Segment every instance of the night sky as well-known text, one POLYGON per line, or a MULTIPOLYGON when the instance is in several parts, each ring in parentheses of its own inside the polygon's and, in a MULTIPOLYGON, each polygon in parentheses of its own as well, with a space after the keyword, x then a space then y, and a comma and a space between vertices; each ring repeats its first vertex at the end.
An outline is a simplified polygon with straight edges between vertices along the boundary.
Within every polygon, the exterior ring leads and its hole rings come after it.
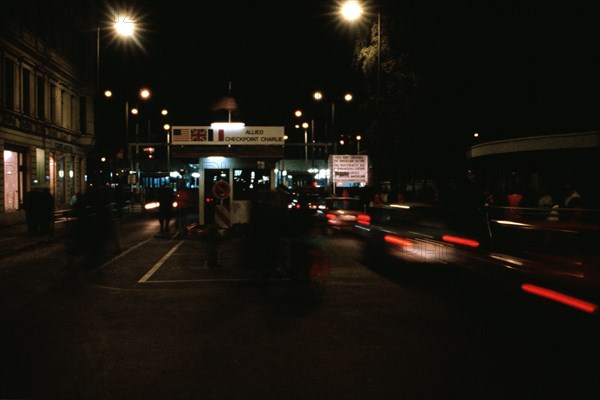
MULTIPOLYGON (((409 56, 410 66, 428 88, 428 95, 417 104, 420 117, 434 134, 467 134, 476 131, 496 137, 595 130, 600 129, 600 34, 597 22, 600 6, 598 1, 506 1, 476 0, 434 1, 370 1, 369 8, 401 26, 403 49, 409 56)), ((240 108, 234 117, 251 125, 290 125, 293 109, 309 107, 314 89, 338 95, 347 90, 359 93, 363 85, 352 64, 353 43, 358 34, 337 17, 335 0, 307 1, 170 1, 139 0, 133 7, 144 28, 139 34, 141 47, 125 47, 102 39, 102 86, 116 87, 123 91, 146 85, 153 89, 153 102, 169 107, 173 124, 205 124, 226 118, 226 114, 211 111, 211 106, 227 93, 229 81, 240 108)))

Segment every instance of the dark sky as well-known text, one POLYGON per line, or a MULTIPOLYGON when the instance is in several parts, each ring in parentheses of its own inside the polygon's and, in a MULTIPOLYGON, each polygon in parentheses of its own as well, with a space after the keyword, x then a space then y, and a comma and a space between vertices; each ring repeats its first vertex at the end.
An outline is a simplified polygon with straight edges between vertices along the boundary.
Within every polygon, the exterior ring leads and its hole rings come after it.
MULTIPOLYGON (((369 7, 402 26, 402 41, 413 69, 429 89, 429 96, 418 104, 420 116, 435 130, 506 132, 510 134, 551 133, 599 129, 600 125, 600 36, 597 21, 600 9, 597 0, 543 1, 456 0, 451 1, 398 0, 369 2, 369 7)), ((229 80, 240 108, 236 118, 250 125, 288 125, 294 108, 308 106, 312 90, 319 89, 338 95, 347 90, 358 92, 363 85, 352 67, 353 31, 340 23, 335 13, 336 0, 270 1, 173 1, 140 0, 133 6, 145 30, 139 34, 143 48, 126 48, 105 42, 102 48, 103 83, 130 90, 143 84, 153 88, 155 104, 162 103, 169 108, 174 123, 204 125, 227 116, 210 111, 211 105, 227 92, 229 80)))

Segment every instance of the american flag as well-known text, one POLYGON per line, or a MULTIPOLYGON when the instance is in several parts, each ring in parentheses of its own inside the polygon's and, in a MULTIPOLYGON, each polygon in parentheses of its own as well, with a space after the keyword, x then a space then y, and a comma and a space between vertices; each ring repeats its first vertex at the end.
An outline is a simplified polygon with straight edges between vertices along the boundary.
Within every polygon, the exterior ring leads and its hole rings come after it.
POLYGON ((191 130, 186 128, 182 128, 184 129, 174 129, 173 132, 172 138, 172 142, 190 142, 191 130))
POLYGON ((191 129, 191 141, 198 141, 202 142, 207 141, 207 129, 191 129))

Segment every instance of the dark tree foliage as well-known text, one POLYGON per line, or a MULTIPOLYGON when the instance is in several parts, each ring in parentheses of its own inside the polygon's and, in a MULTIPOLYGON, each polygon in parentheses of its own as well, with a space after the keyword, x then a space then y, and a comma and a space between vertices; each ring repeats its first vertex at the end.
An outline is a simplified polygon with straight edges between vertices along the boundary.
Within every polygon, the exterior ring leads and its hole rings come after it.
POLYGON ((363 37, 358 40, 355 47, 355 66, 364 75, 365 90, 368 95, 364 106, 370 118, 367 134, 369 153, 377 156, 372 158, 375 181, 393 179, 410 168, 409 155, 414 154, 411 148, 418 144, 416 132, 416 111, 417 99, 420 88, 419 78, 411 66, 409 55, 401 46, 402 35, 391 20, 382 17, 379 30, 376 20, 363 37), (380 31, 381 37, 377 37, 380 31))

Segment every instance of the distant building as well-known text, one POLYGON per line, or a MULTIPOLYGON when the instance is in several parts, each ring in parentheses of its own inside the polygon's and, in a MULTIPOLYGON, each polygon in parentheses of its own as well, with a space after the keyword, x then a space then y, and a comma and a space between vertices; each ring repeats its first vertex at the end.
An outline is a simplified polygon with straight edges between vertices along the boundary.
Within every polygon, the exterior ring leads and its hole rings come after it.
POLYGON ((48 186, 58 207, 66 206, 74 193, 85 190, 86 156, 94 144, 95 34, 89 22, 90 5, 89 1, 55 1, 5 0, 0 7, 0 224, 5 225, 23 219, 21 211, 24 193, 38 186, 48 186))
POLYGON ((518 189, 525 197, 521 206, 536 207, 539 198, 551 192, 560 197, 564 196, 564 185, 568 183, 575 186, 577 190, 584 197, 587 208, 600 208, 600 189, 598 182, 600 175, 600 132, 595 131, 526 137, 486 142, 472 146, 466 154, 471 174, 480 187, 490 192, 505 194, 518 189))

